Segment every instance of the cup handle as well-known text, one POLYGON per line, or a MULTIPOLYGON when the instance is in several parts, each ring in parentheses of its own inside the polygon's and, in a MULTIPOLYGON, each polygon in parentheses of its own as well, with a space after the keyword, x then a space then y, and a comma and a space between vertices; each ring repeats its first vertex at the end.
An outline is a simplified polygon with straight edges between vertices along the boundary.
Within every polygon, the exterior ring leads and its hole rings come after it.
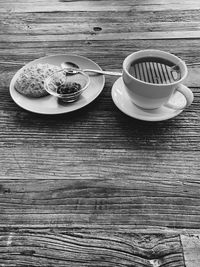
POLYGON ((168 102, 164 105, 167 107, 178 110, 182 110, 189 106, 193 102, 194 96, 191 90, 187 87, 181 84, 179 84, 176 89, 178 91, 184 96, 186 100, 186 104, 182 105, 176 105, 168 102))

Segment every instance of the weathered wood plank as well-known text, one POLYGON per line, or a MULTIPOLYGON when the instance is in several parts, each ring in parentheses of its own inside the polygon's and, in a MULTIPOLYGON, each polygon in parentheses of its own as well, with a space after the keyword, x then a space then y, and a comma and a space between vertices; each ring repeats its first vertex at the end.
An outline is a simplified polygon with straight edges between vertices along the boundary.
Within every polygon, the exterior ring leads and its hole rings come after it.
POLYGON ((41 1, 37 2, 37 6, 33 1, 19 1, 4 2, 0 4, 0 12, 39 12, 43 11, 48 12, 71 11, 88 11, 92 12, 97 11, 129 11, 133 12, 142 11, 149 11, 174 10, 189 10, 200 9, 200 4, 198 0, 185 1, 184 0, 180 6, 180 1, 176 0, 175 2, 171 0, 167 2, 163 0, 149 1, 146 0, 138 2, 139 1, 130 1, 126 0, 122 1, 114 1, 109 3, 105 0, 101 1, 68 1, 62 0, 58 1, 55 0, 51 1, 41 1))
POLYGON ((3 228, 0 232, 1 260, 2 266, 9 266, 18 265, 23 266, 27 265, 36 266, 39 264, 41 266, 99 266, 115 266, 119 265, 128 266, 148 267, 165 266, 184 267, 184 263, 180 239, 177 234, 156 234, 152 235, 144 234, 130 234, 111 231, 111 232, 100 231, 94 232, 90 231, 82 232, 55 229, 55 228, 43 230, 31 229, 21 229, 3 228))
MULTIPOLYGON (((196 160, 194 154, 199 152, 199 117, 198 96, 191 107, 186 110, 178 116, 171 120, 162 122, 154 123, 150 122, 146 123, 130 118, 119 111, 114 105, 110 96, 105 98, 101 97, 83 110, 61 116, 44 116, 34 115, 16 106, 7 92, 7 99, 0 107, 6 110, 2 112, 1 121, 2 127, 0 131, 2 137, 0 141, 0 146, 3 151, 5 147, 9 149, 20 147, 17 153, 27 153, 29 148, 46 148, 54 154, 58 151, 55 150, 59 148, 61 152, 70 149, 75 153, 80 148, 91 150, 91 148, 98 149, 118 149, 127 150, 139 156, 144 151, 156 149, 156 155, 154 150, 149 152, 156 157, 157 153, 165 157, 164 151, 166 151, 166 158, 170 157, 167 153, 168 152, 178 156, 181 151, 187 155, 187 151, 193 154, 189 154, 189 158, 196 160), (81 121, 90 120, 90 125, 84 125, 81 121), (40 133, 40 127, 43 127, 43 133, 40 133), (106 109, 101 111, 101 105, 106 109), (115 133, 113 134, 113 128, 115 128, 115 133), (103 116, 104 122, 101 121, 103 116), (52 149, 52 141, 54 145, 52 149), (15 129, 15 134, 12 133, 15 129), (6 102, 8 105, 6 109, 6 102)), ((122 159, 126 152, 122 152, 122 159)), ((3 154, 10 152, 7 149, 3 154)), ((6 86, 4 90, 9 90, 6 86)), ((106 154, 110 152, 105 150, 106 154)), ((6 94, 2 94, 4 98, 6 94)), ((37 150, 33 153, 37 153, 37 150)))
POLYGON ((78 41, 83 40, 88 41, 93 40, 91 41, 114 40, 146 40, 169 39, 192 39, 194 38, 199 39, 200 37, 200 31, 179 31, 157 32, 153 32, 149 31, 151 32, 145 32, 133 33, 127 32, 129 33, 120 33, 116 34, 111 33, 103 34, 105 33, 93 34, 93 32, 92 32, 88 34, 80 33, 74 35, 72 34, 62 34, 56 35, 52 34, 38 35, 1 35, 1 41, 4 42, 41 42, 43 41, 48 42, 52 40, 61 41, 61 42, 66 41, 78 41))
POLYGON ((96 177, 98 178, 87 177, 78 179, 77 177, 82 175, 78 173, 69 175, 76 178, 69 178, 64 174, 65 179, 50 179, 46 180, 38 179, 33 179, 7 180, 0 180, 1 188, 0 196, 1 214, 1 226, 45 226, 74 227, 103 228, 110 227, 117 229, 124 226, 134 229, 147 229, 152 227, 155 229, 163 228, 170 229, 199 228, 200 203, 199 190, 199 182, 190 182, 189 178, 184 180, 179 178, 167 177, 163 174, 159 174, 157 178, 152 179, 151 175, 130 177, 124 173, 124 177, 118 173, 113 177, 96 177))
POLYGON ((131 28, 134 26, 130 23, 136 23, 136 25, 139 21, 143 22, 139 25, 142 28, 146 24, 150 24, 155 23, 158 27, 163 25, 158 25, 161 21, 165 26, 165 23, 173 23, 178 25, 178 23, 182 24, 183 23, 190 25, 200 20, 199 15, 199 9, 194 9, 188 10, 171 10, 155 11, 153 12, 150 10, 146 12, 141 11, 135 12, 122 11, 116 12, 107 10, 106 12, 100 12, 98 11, 89 13, 89 17, 87 11, 78 11, 78 9, 72 12, 71 11, 51 12, 51 14, 44 12, 37 13, 33 12, 29 13, 24 12, 20 12, 16 13, 12 12, 8 13, 4 12, 0 12, 0 20, 1 24, 5 27, 12 22, 18 24, 25 24, 56 23, 70 23, 73 21, 76 23, 83 23, 90 22, 91 24, 96 23, 108 23, 112 24, 118 23, 119 28, 124 24, 131 28))
POLYGON ((163 22, 163 17, 167 17, 167 12, 155 13, 148 12, 144 14, 142 13, 132 16, 127 12, 125 12, 117 18, 109 19, 109 15, 113 17, 113 13, 107 12, 107 17, 103 14, 97 18, 94 16, 88 18, 87 12, 82 13, 74 12, 72 13, 64 13, 48 16, 45 13, 39 16, 35 16, 35 13, 31 13, 28 17, 26 13, 18 14, 19 15, 13 14, 9 16, 1 14, 0 24, 1 22, 1 34, 10 34, 19 35, 24 33, 26 35, 39 35, 43 34, 45 35, 52 34, 59 35, 63 34, 76 36, 80 33, 91 33, 95 34, 95 30, 104 34, 115 33, 146 33, 148 38, 148 32, 156 32, 161 34, 161 32, 181 32, 190 32, 199 32, 199 19, 198 21, 196 12, 191 12, 188 14, 182 13, 178 13, 171 14, 171 18, 163 22), (191 19, 188 23, 187 19, 191 19), (141 23, 141 17, 143 18, 141 23))
MULTIPOLYGON (((169 14, 168 10, 161 12, 151 12, 151 9, 146 12, 139 12, 131 14, 130 12, 122 12, 120 9, 120 16, 116 16, 108 10, 99 16, 100 13, 88 17, 87 11, 79 13, 77 9, 72 12, 68 12, 54 13, 50 16, 40 12, 39 16, 35 13, 30 13, 28 16, 27 13, 8 13, 6 14, 2 13, 1 32, 8 33, 11 31, 16 34, 24 31, 26 34, 35 36, 35 31, 39 34, 43 33, 46 35, 50 32, 55 31, 56 34, 69 33, 73 33, 73 37, 70 34, 69 38, 74 38, 81 39, 85 35, 80 34, 81 30, 92 33, 94 38, 100 38, 113 39, 120 38, 120 34, 119 36, 114 36, 113 30, 124 34, 121 38, 130 38, 131 32, 135 32, 132 38, 138 39, 157 38, 168 38, 169 31, 172 35, 172 38, 182 37, 181 30, 186 32, 185 37, 190 38, 196 36, 198 37, 198 17, 196 13, 199 10, 192 9, 189 14, 184 11, 178 12, 175 10, 169 14), (103 31, 96 36, 93 30, 97 24, 103 31), (112 35, 108 33, 112 30, 112 35), (141 35, 136 33, 141 32, 141 35), (42 24, 42 23, 47 22, 49 23, 42 24)), ((2 40, 9 38, 6 35, 2 40)), ((98 3, 99 1, 94 2, 98 3)))
POLYGON ((120 150, 103 151, 99 149, 97 151, 91 150, 78 150, 75 152, 71 149, 60 150, 58 153, 58 149, 54 149, 54 150, 47 148, 45 153, 41 154, 40 150, 27 145, 25 149, 19 148, 7 149, 9 153, 2 153, 1 158, 2 162, 0 166, 1 168, 1 174, 0 179, 19 179, 23 178, 28 180, 33 178, 40 179, 68 179, 71 175, 74 180, 95 179, 105 179, 109 177, 114 180, 118 176, 128 180, 132 180, 131 183, 135 183, 140 178, 142 182, 141 186, 150 179, 156 183, 162 178, 167 183, 172 183, 172 188, 174 179, 186 193, 188 188, 198 191, 198 180, 200 169, 199 170, 198 152, 194 153, 193 157, 189 157, 189 152, 166 153, 163 157, 163 151, 158 151, 156 156, 151 153, 141 149, 139 153, 129 152, 126 153, 120 150), (193 176, 194 181, 190 183, 190 181, 193 176), (52 159, 49 159, 49 155, 52 155, 52 159), (85 160, 81 159, 85 154, 85 160), (94 171, 98 168, 98 172, 94 171))

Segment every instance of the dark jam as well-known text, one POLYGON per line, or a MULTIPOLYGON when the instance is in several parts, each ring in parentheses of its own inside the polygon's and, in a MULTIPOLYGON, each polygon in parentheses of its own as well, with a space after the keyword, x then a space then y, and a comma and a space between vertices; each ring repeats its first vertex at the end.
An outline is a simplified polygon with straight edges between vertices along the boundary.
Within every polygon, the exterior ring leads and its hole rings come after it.
POLYGON ((57 93, 60 94, 71 94, 79 92, 81 89, 81 85, 79 83, 73 82, 69 82, 62 84, 58 83, 57 86, 57 93))

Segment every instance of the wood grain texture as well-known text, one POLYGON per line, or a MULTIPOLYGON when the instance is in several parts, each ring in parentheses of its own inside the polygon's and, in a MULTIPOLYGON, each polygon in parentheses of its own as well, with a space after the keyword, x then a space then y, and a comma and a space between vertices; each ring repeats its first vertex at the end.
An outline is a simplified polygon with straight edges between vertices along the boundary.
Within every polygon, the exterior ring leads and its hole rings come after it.
MULTIPOLYGON (((25 111, 13 102, 9 94, 9 82, 21 65, 0 64, 0 261, 0 267, 27 266, 96 266, 179 267, 199 267, 199 260, 200 180, 200 66, 189 67, 189 73, 185 84, 190 87, 195 96, 193 104, 178 116, 170 120, 155 123, 140 121, 127 116, 117 109, 111 98, 111 89, 116 78, 107 76, 104 90, 94 102, 78 111, 58 116, 42 116, 25 111)), ((184 1, 174 0, 116 0, 110 1, 26 0, 0 0, 0 61, 21 62, 27 63, 39 57, 56 54, 74 53, 90 58, 99 64, 103 69, 119 71, 126 56, 135 51, 152 48, 170 52, 182 58, 186 63, 200 62, 199 0, 184 1)))
POLYGON ((184 261, 182 253, 182 249, 179 236, 174 234, 154 234, 150 235, 146 234, 131 234, 116 232, 108 232, 104 231, 88 232, 65 231, 61 229, 43 229, 39 230, 31 229, 20 229, 20 230, 4 228, 0 230, 1 236, 0 240, 1 250, 1 262, 2 266, 39 266, 116 266, 136 266, 140 267, 173 266, 177 267, 184 266, 184 261))
POLYGON ((113 179, 106 178, 86 179, 83 174, 83 178, 77 179, 78 174, 74 173, 75 179, 67 179, 67 174, 64 180, 45 180, 25 180, 1 181, 1 193, 0 197, 1 211, 1 226, 14 225, 19 227, 31 225, 56 225, 62 227, 74 227, 76 226, 93 228, 100 228, 112 226, 114 228, 123 228, 123 224, 128 229, 141 229, 150 226, 157 230, 161 227, 168 229, 186 229, 199 227, 199 183, 178 180, 174 181, 165 179, 160 180, 163 174, 158 174, 157 181, 149 176, 145 177, 136 178, 119 175, 117 171, 113 179))
POLYGON ((190 2, 184 1, 180 4, 179 0, 174 1, 172 0, 165 1, 155 0, 157 1, 151 0, 152 1, 147 0, 139 1, 141 2, 125 0, 121 1, 111 1, 109 4, 106 0, 94 1, 81 1, 83 0, 75 1, 62 0, 42 1, 16 1, 10 0, 12 1, 1 2, 0 8, 0 12, 39 12, 43 11, 48 12, 70 11, 72 12, 76 11, 93 12, 97 11, 100 12, 105 12, 109 11, 116 12, 128 11, 132 12, 143 11, 147 11, 149 12, 156 11, 180 10, 191 10, 195 9, 195 10, 200 8, 200 4, 198 0, 191 0, 190 2))
POLYGON ((51 41, 55 38, 58 42, 65 41, 77 41, 81 40, 92 41, 97 40, 101 41, 106 40, 122 40, 126 39, 130 40, 137 39, 141 40, 162 39, 188 39, 195 38, 199 39, 199 23, 197 11, 193 9, 186 13, 184 9, 183 11, 172 10, 169 15, 162 11, 146 12, 142 11, 132 12, 128 11, 116 13, 113 17, 113 12, 99 12, 91 13, 88 19, 88 12, 80 12, 77 8, 75 12, 69 11, 63 12, 47 13, 42 8, 39 13, 16 13, 16 10, 3 14, 0 21, 1 29, 1 42, 22 42, 51 41))

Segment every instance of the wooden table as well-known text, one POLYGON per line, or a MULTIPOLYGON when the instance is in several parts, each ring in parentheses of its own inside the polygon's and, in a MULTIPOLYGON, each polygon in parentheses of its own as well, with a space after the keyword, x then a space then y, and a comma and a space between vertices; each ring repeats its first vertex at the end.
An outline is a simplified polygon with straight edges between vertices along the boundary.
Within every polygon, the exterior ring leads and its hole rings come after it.
MULTIPOLYGON (((20 69, 19 64, 0 64, 0 249, 0 266, 87 266, 198 267, 200 260, 200 106, 200 70, 198 66, 189 67, 189 75, 185 84, 191 88, 195 96, 193 104, 178 116, 167 121, 149 122, 134 119, 121 112, 114 104, 111 97, 111 88, 117 77, 106 76, 106 81, 103 91, 97 99, 85 107, 74 112, 55 116, 49 116, 32 113, 21 108, 10 98, 9 85, 13 75, 20 69)), ((152 48, 174 53, 187 62, 200 62, 200 0, 131 0, 96 1, 34 0, 0 0, 0 60, 12 62, 28 62, 44 56, 71 53, 87 57, 99 64, 103 69, 120 71, 124 58, 131 53, 139 50, 152 48)))

